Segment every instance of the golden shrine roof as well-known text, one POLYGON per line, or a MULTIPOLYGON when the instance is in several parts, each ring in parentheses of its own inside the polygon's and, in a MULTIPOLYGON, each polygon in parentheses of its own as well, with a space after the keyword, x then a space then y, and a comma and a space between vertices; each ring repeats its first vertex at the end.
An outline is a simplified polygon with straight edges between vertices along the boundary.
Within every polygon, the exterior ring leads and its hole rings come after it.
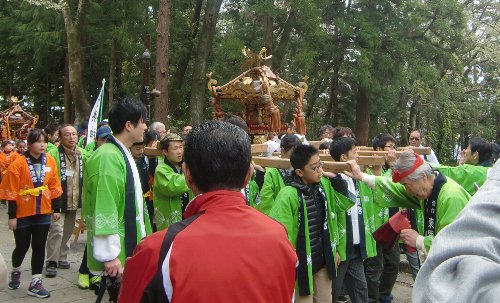
POLYGON ((222 86, 215 86, 218 82, 211 78, 211 73, 206 76, 209 78, 208 87, 214 97, 221 99, 233 99, 245 103, 260 103, 264 94, 269 93, 274 101, 282 100, 287 101, 295 101, 300 94, 300 90, 307 91, 307 86, 304 82, 300 82, 298 86, 293 85, 274 74, 270 68, 264 65, 252 68, 244 72, 232 80, 222 86))

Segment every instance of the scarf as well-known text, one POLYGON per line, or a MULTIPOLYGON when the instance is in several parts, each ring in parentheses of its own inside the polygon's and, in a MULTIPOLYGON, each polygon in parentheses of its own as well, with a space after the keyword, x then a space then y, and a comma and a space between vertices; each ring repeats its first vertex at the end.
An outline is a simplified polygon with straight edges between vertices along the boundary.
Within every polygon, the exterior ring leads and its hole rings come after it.
POLYGON ((141 238, 145 238, 146 234, 144 222, 142 190, 138 171, 132 156, 127 148, 117 139, 113 136, 108 136, 108 142, 116 146, 121 152, 124 158, 126 165, 125 203, 124 215, 125 233, 124 241, 125 243, 125 254, 127 257, 131 256, 137 244, 137 223, 140 223, 141 238))
POLYGON ((425 219, 425 236, 434 236, 436 233, 436 213, 437 201, 439 193, 442 187, 447 181, 445 176, 440 173, 435 177, 434 184, 431 194, 425 202, 425 211, 424 215, 425 219))
MULTIPOLYGON (((45 179, 46 163, 46 157, 45 153, 42 153, 39 159, 40 163, 33 163, 32 156, 28 153, 26 153, 26 159, 28 167, 31 177, 34 188, 39 187, 43 185, 45 179), (35 164, 40 165, 39 170, 35 168, 35 164)), ((40 214, 41 210, 41 190, 39 194, 36 198, 36 215, 40 214)))

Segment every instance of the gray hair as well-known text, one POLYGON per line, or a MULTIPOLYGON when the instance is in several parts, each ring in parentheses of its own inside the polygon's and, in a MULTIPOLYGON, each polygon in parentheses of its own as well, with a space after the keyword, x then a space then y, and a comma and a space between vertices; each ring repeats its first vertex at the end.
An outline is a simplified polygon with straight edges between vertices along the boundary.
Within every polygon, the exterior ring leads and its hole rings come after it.
MULTIPOLYGON (((417 159, 418 155, 416 155, 411 151, 407 151, 402 153, 399 158, 393 166, 393 170, 397 170, 401 172, 405 172, 409 170, 415 163, 417 159)), ((407 177, 411 180, 416 181, 422 178, 424 174, 430 176, 434 174, 433 168, 426 162, 425 162, 407 177)))
POLYGON ((153 130, 157 131, 157 129, 159 126, 163 126, 165 129, 165 124, 161 122, 156 121, 150 124, 152 125, 149 126, 149 130, 153 130))

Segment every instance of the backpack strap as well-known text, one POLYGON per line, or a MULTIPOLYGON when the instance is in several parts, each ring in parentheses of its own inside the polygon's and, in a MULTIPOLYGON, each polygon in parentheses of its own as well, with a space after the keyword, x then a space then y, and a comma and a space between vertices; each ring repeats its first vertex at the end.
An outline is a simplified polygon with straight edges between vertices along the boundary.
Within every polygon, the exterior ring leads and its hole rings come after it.
POLYGON ((180 222, 175 223, 168 227, 168 230, 163 239, 158 262, 158 266, 157 270, 155 274, 144 290, 140 303, 144 303, 165 302, 169 303, 170 301, 168 299, 164 289, 163 284, 162 265, 172 245, 174 238, 182 231, 200 216, 205 212, 201 212, 184 220, 180 222))

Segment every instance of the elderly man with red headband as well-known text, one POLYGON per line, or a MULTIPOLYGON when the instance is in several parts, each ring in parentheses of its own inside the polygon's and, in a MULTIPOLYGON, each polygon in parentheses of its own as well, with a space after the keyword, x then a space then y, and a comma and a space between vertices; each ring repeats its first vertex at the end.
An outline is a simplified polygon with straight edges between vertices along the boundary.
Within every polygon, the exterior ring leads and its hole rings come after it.
POLYGON ((431 246, 433 239, 444 227, 452 222, 469 201, 470 195, 458 183, 436 171, 417 154, 410 151, 401 154, 398 160, 393 167, 393 178, 374 176, 362 173, 358 165, 353 161, 348 162, 353 170, 351 174, 354 179, 361 180, 374 189, 377 196, 376 201, 383 206, 392 207, 396 206, 423 210, 425 219, 425 229, 424 236, 418 234, 416 230, 408 229, 402 230, 401 237, 405 244, 417 248, 421 256, 425 257, 431 246))

